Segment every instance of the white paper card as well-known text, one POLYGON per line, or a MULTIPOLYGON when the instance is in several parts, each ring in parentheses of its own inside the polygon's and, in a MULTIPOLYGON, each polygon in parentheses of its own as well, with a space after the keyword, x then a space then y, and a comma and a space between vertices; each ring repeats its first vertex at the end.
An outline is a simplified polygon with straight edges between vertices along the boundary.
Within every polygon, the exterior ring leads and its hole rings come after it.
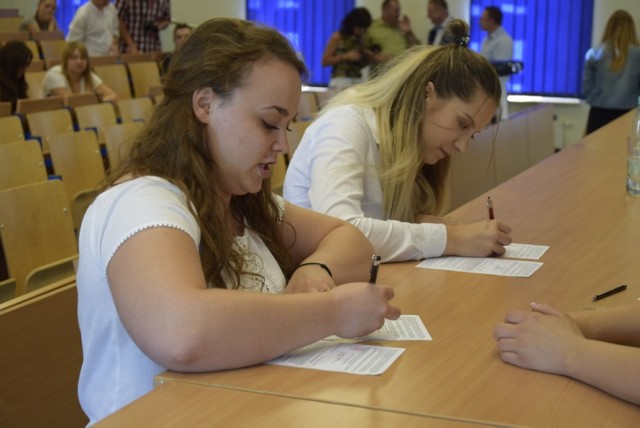
POLYGON ((397 340, 420 341, 432 340, 432 339, 424 324, 418 315, 401 315, 399 319, 395 320, 386 320, 382 328, 366 336, 359 338, 362 340, 397 340))
POLYGON ((488 274, 503 276, 520 277, 529 277, 544 263, 538 262, 502 259, 496 258, 447 257, 441 257, 439 258, 427 259, 418 264, 417 267, 431 269, 447 270, 452 271, 473 273, 488 274))
POLYGON ((271 361, 266 364, 313 369, 364 375, 378 375, 387 370, 400 355, 404 352, 405 348, 398 348, 374 346, 357 343, 337 343, 333 341, 322 340, 295 350, 271 361))
POLYGON ((516 258, 521 259, 526 259, 539 260, 546 251, 548 250, 549 246, 537 245, 525 244, 513 243, 505 247, 506 252, 502 257, 516 258))

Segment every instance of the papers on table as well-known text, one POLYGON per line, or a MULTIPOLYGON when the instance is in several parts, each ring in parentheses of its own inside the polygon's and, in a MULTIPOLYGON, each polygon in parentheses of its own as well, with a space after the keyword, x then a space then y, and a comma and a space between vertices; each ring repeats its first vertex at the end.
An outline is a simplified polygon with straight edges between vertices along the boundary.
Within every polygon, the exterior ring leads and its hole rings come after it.
POLYGON ((365 345, 358 343, 339 343, 329 340, 321 340, 305 347, 297 349, 281 357, 271 360, 268 364, 288 366, 365 375, 378 375, 382 373, 404 352, 405 348, 395 348, 365 345))
MULTIPOLYGON (((364 344, 347 339, 342 339, 336 336, 325 339, 295 350, 267 363, 269 364, 366 375, 377 375, 383 373, 404 352, 404 348, 374 346, 364 344)), ((369 340, 431 340, 431 337, 418 315, 402 315, 397 321, 386 320, 384 326, 379 330, 359 339, 360 341, 369 340)))
POLYGON ((515 258, 522 259, 539 260, 549 247, 547 246, 537 245, 523 244, 513 243, 505 247, 506 251, 502 257, 515 258))
MULTIPOLYGON (((543 263, 537 262, 490 257, 486 258, 462 257, 454 256, 456 257, 444 257, 427 259, 418 264, 417 267, 423 268, 455 271, 472 273, 489 274, 502 276, 521 277, 530 277, 543 263)), ((547 246, 520 244, 512 244, 506 247, 507 252, 501 257, 539 259, 549 247, 547 246)))

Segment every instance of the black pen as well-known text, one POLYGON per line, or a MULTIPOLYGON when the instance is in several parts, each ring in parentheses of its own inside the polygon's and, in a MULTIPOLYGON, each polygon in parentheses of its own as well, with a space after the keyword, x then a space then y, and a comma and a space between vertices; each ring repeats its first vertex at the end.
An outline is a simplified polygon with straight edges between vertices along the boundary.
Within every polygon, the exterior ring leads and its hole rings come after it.
POLYGON ((489 220, 494 220, 495 216, 494 218, 493 202, 490 196, 487 199, 487 205, 489 220))
POLYGON ((378 271, 379 263, 380 265, 381 256, 375 255, 373 255, 372 258, 371 266, 369 283, 373 285, 376 284, 377 275, 378 271))
POLYGON ((596 295, 592 298, 592 301, 597 301, 612 295, 623 291, 626 290, 627 286, 628 285, 624 284, 604 292, 596 295))

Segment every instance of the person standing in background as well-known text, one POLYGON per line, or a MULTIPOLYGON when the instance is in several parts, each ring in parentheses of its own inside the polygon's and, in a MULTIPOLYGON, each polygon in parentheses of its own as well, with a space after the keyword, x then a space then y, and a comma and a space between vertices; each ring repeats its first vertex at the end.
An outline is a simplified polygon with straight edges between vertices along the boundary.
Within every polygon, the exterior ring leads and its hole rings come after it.
POLYGON ((587 103, 591 106, 587 123, 586 134, 590 133, 605 125, 638 105, 638 99, 640 95, 640 46, 633 17, 625 10, 617 10, 611 16, 607 22, 600 45, 589 50, 586 55, 583 73, 583 92, 587 103))
POLYGON ((33 39, 33 33, 43 31, 52 31, 59 30, 58 24, 55 18, 56 0, 39 0, 36 12, 33 16, 26 16, 19 27, 19 31, 28 31, 33 39))
MULTIPOLYGON (((484 10, 480 20, 481 28, 488 33, 482 43, 480 54, 486 58, 491 62, 508 61, 512 60, 513 56, 513 40, 510 35, 506 32, 502 26, 503 15, 500 9, 495 6, 487 6, 484 10)), ((509 80, 510 76, 501 76, 500 80, 502 87, 502 94, 500 102, 500 110, 499 118, 504 119, 508 119, 508 106, 506 84, 509 80)))
POLYGON ((77 41, 81 42, 85 45, 90 56, 97 56, 118 55, 118 49, 117 43, 119 36, 117 13, 115 7, 107 0, 89 0, 77 10, 69 26, 69 31, 66 38, 67 43, 77 41))
POLYGON ((378 64, 383 63, 414 45, 420 44, 420 42, 412 32, 409 18, 406 15, 400 18, 401 7, 398 0, 384 0, 382 4, 382 15, 379 19, 374 20, 367 30, 367 35, 369 48, 374 52, 374 61, 378 64))
POLYGON ((159 35, 159 31, 163 30, 169 25, 171 18, 171 9, 169 0, 150 0, 146 1, 126 0, 116 0, 115 5, 120 23, 120 30, 121 40, 120 47, 122 53, 161 52, 161 44, 159 35))
POLYGON ((340 30, 332 34, 325 48, 322 60, 322 66, 333 66, 331 79, 328 86, 340 90, 362 81, 362 69, 369 64, 373 57, 373 53, 365 47, 364 35, 372 20, 370 13, 366 8, 359 7, 352 10, 343 18, 340 30))
POLYGON ((449 13, 446 0, 429 0, 427 7, 427 17, 430 19, 434 26, 429 32, 427 36, 427 45, 443 45, 448 43, 451 41, 449 36, 445 35, 446 28, 453 18, 449 13))
POLYGON ((167 72, 171 61, 175 53, 186 41, 193 32, 192 28, 188 24, 182 23, 177 23, 174 28, 173 35, 174 48, 173 52, 165 56, 161 64, 161 71, 163 75, 167 72))

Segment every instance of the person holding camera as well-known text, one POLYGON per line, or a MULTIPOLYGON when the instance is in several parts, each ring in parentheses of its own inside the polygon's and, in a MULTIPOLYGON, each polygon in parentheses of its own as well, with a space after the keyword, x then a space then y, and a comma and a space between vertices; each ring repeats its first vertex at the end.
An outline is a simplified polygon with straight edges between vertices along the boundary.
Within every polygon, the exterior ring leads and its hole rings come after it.
POLYGON ((161 44, 159 35, 159 31, 163 30, 169 25, 171 18, 171 13, 170 0, 152 0, 146 1, 116 0, 115 5, 118 13, 120 36, 121 37, 120 48, 122 53, 158 52, 161 51, 161 44))

